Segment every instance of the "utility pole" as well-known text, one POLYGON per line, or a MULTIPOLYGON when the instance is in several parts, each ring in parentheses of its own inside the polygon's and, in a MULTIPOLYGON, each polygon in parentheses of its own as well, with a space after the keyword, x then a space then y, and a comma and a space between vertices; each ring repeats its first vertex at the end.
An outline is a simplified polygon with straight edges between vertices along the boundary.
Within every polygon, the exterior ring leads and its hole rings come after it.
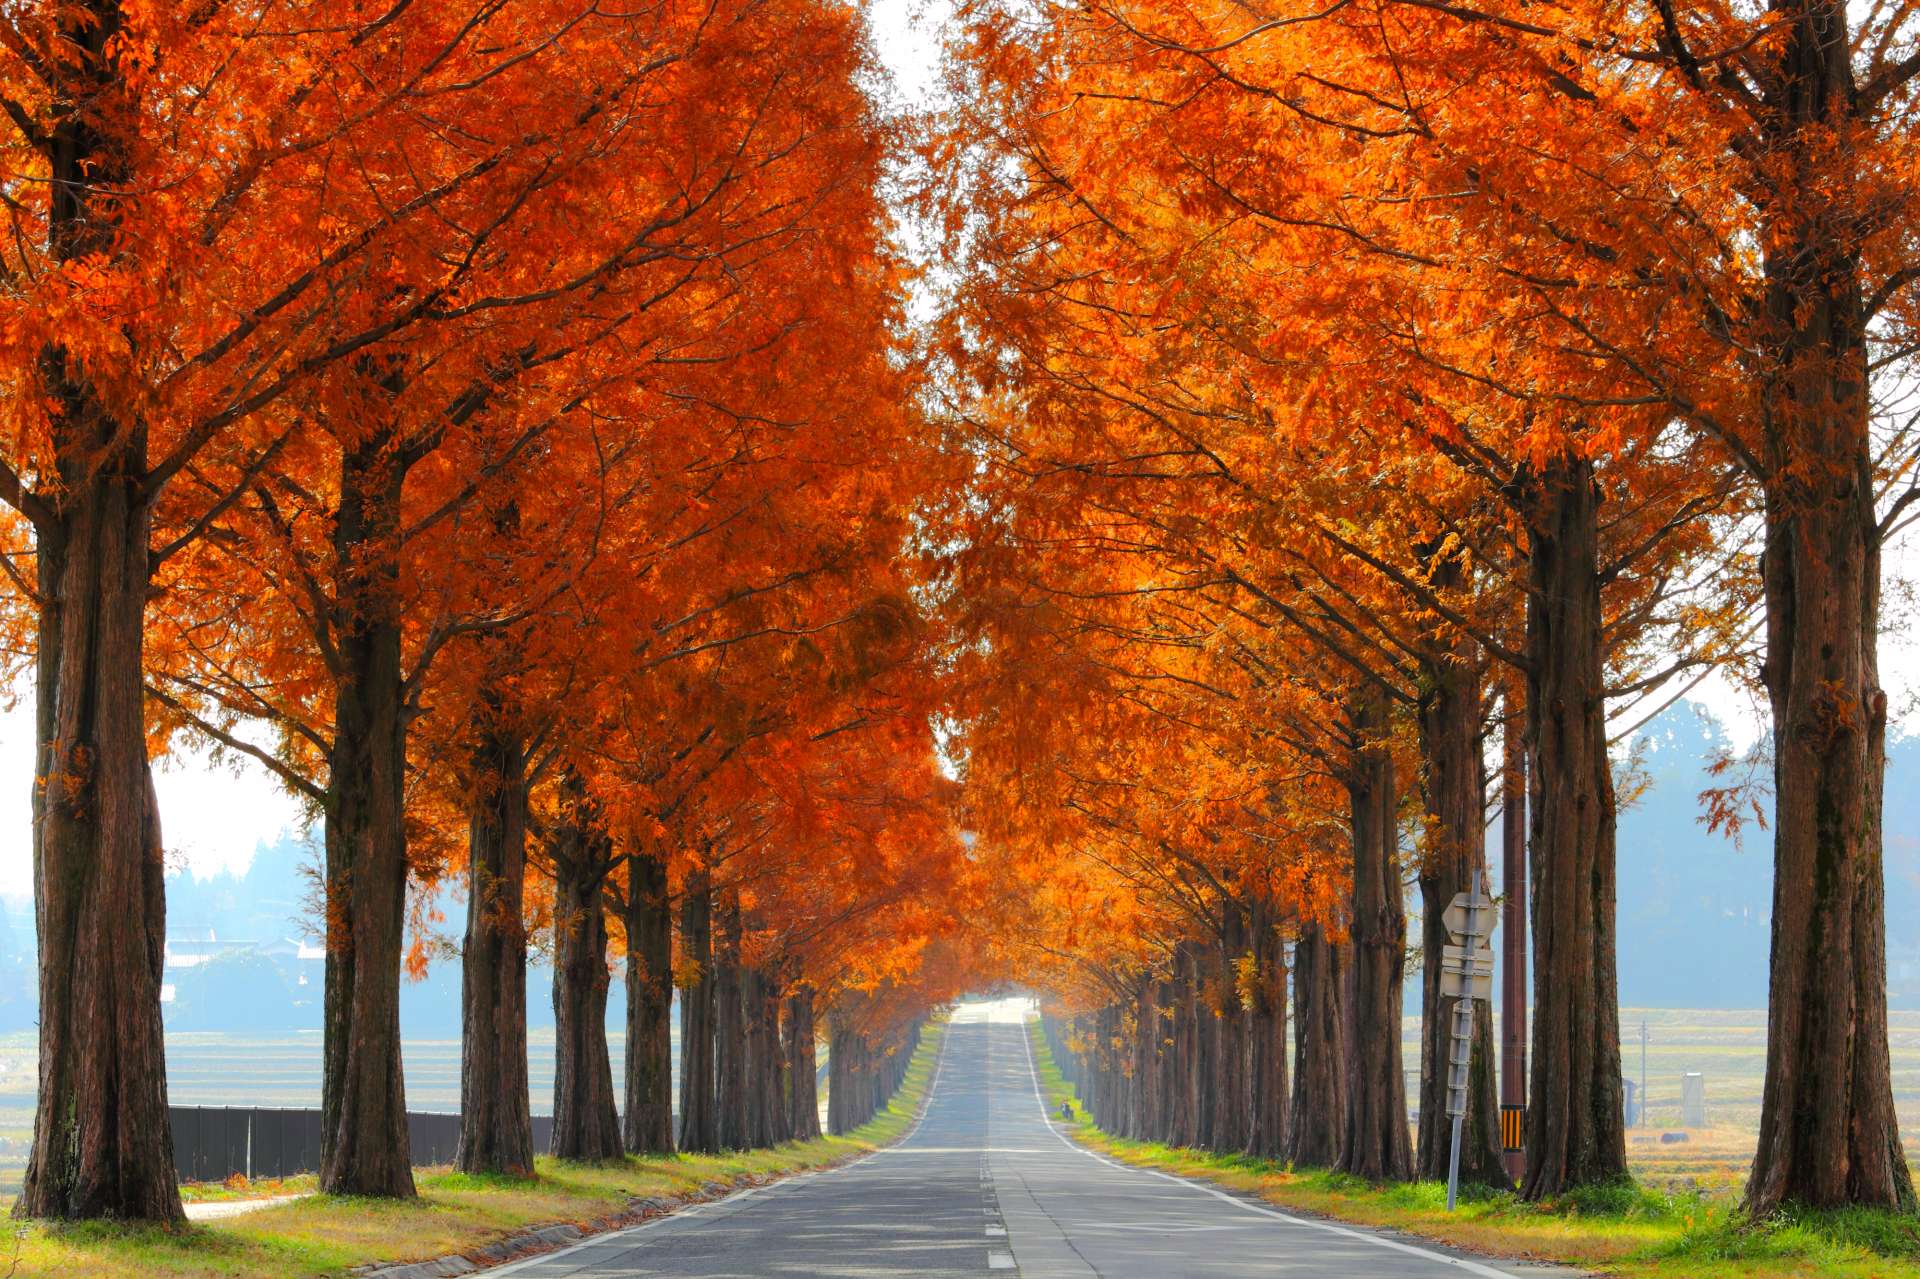
POLYGON ((1640 1032, 1640 1127, 1649 1127, 1647 1116, 1648 1110, 1647 1077, 1647 1047, 1649 1038, 1647 1021, 1643 1018, 1640 1032))
POLYGON ((1509 693, 1503 740, 1502 837, 1503 866, 1501 1024, 1500 1100, 1503 1161, 1508 1175, 1518 1182, 1525 1176, 1524 1130, 1527 1089, 1527 815, 1527 766, 1523 740, 1522 712, 1517 699, 1509 693))

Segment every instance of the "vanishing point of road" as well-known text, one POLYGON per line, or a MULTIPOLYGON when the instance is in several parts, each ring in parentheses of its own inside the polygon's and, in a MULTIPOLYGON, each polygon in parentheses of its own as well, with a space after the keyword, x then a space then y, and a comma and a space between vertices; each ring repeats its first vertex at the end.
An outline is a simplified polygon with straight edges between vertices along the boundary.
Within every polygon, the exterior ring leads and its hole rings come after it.
POLYGON ((647 1275, 703 1279, 932 1279, 1003 1274, 1038 1279, 1500 1279, 1574 1272, 1485 1260, 1384 1234, 1293 1216, 1193 1181, 1115 1164, 1076 1145, 1054 1128, 1041 1100, 1022 1001, 962 1004, 947 1030, 927 1109, 917 1127, 896 1145, 838 1169, 790 1178, 487 1272, 494 1279, 625 1279, 647 1275))

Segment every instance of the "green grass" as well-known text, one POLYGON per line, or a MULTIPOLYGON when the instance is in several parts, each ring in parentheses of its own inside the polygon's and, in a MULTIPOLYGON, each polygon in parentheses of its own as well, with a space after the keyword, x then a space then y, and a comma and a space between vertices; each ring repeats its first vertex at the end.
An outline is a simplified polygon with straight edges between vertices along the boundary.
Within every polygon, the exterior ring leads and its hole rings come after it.
POLYGON ((17 1277, 79 1276, 103 1279, 321 1279, 370 1262, 420 1260, 473 1249, 528 1227, 564 1222, 583 1224, 613 1216, 637 1198, 682 1199, 846 1161, 896 1140, 907 1131, 925 1098, 944 1027, 930 1025, 893 1102, 872 1121, 851 1134, 765 1150, 659 1159, 627 1158, 610 1165, 576 1165, 540 1158, 533 1179, 468 1176, 443 1169, 417 1171, 418 1199, 395 1201, 317 1195, 224 1220, 175 1228, 117 1226, 100 1222, 66 1226, 33 1224, 11 1241, 0 1234, 0 1277, 18 1252, 17 1277))
POLYGON ((1374 1185, 1349 1176, 1238 1156, 1224 1156, 1113 1137, 1093 1125, 1057 1067, 1036 1022, 1029 1029, 1050 1111, 1070 1101, 1076 1118, 1057 1122, 1082 1144, 1123 1162, 1212 1181, 1292 1210, 1415 1234, 1496 1257, 1552 1262, 1626 1277, 1671 1276, 1680 1279, 1720 1279, 1733 1273, 1763 1279, 1920 1279, 1920 1218, 1867 1210, 1788 1214, 1760 1223, 1748 1222, 1730 1196, 1664 1189, 1633 1182, 1581 1190, 1545 1204, 1526 1204, 1511 1194, 1468 1188, 1454 1214, 1446 1212, 1443 1182, 1374 1185))

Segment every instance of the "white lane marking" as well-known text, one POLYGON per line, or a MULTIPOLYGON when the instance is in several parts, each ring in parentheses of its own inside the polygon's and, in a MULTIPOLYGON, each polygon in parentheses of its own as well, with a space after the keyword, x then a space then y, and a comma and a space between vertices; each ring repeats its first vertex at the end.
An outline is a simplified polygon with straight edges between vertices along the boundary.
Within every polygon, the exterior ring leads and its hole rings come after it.
POLYGON ((988 1237, 1005 1237, 1008 1233, 1006 1228, 1003 1226, 990 1225, 985 1228, 985 1235, 988 1237))
POLYGON ((994 1251, 989 1251, 987 1258, 989 1270, 1011 1270, 1015 1268, 1015 1261, 1011 1253, 994 1251))
POLYGON ((934 1072, 929 1082, 921 1115, 912 1129, 891 1145, 856 1157, 838 1166, 789 1175, 774 1182, 742 1189, 720 1198, 675 1209, 637 1225, 591 1235, 574 1244, 476 1273, 496 1277, 512 1275, 534 1266, 547 1263, 593 1246, 619 1241, 662 1225, 691 1220, 708 1215, 705 1210, 720 1207, 757 1194, 794 1187, 813 1180, 847 1172, 878 1155, 888 1153, 912 1138, 931 1111, 949 1041, 944 1029, 934 1072))
POLYGON ((1136 1167, 1111 1160, 1074 1142, 1055 1127, 1040 1087, 1028 1026, 1023 1023, 1019 1029, 1040 1114, 1049 1131, 1070 1150, 1120 1171, 1138 1173, 1159 1178, 1218 1199, 1245 1211, 1293 1225, 1313 1228, 1402 1253, 1453 1266, 1488 1279, 1516 1279, 1513 1274, 1467 1259, 1459 1258, 1314 1219, 1298 1217, 1230 1195, 1220 1190, 1191 1180, 1155 1170, 1136 1167))

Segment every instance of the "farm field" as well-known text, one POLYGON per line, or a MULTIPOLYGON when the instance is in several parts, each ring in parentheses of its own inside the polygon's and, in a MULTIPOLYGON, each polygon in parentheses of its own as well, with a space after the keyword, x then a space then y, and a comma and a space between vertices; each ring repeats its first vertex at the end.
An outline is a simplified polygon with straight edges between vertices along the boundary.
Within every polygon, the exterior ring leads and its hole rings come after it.
MULTIPOLYGON (((175 1105, 317 1107, 321 1083, 321 1037, 318 1031, 268 1039, 228 1033, 189 1032, 166 1035, 169 1099, 175 1105)), ((32 1031, 0 1035, 0 1201, 18 1194, 31 1135, 36 1075, 36 1042, 32 1031)), ((420 1111, 458 1111, 460 1091, 460 1045, 457 1039, 414 1039, 402 1043, 408 1107, 420 1111)), ((554 1031, 550 1028, 529 1033, 529 1076, 533 1114, 551 1114, 554 1067, 554 1031)), ((614 1080, 623 1078, 624 1034, 609 1034, 614 1080)), ((675 1065, 679 1056, 677 1025, 674 1034, 675 1065)))
MULTIPOLYGON (((1640 1026, 1647 1025, 1646 1080, 1649 1100, 1645 1123, 1628 1131, 1628 1158, 1635 1175, 1661 1189, 1697 1189, 1706 1193, 1739 1193, 1756 1145, 1765 1069, 1766 1014, 1764 1009, 1722 1010, 1621 1008, 1622 1074, 1637 1083, 1640 1077, 1640 1026), (1691 1130, 1681 1129, 1681 1078, 1690 1071, 1704 1075, 1707 1127, 1691 1130), (1662 1135, 1683 1132, 1686 1140, 1662 1142, 1662 1135)), ((1920 1011, 1889 1013, 1893 1085, 1909 1160, 1920 1154, 1920 1011)), ((1405 1021, 1404 1036, 1410 1099, 1417 1097, 1419 1017, 1405 1021)))
MULTIPOLYGON (((1657 1188, 1737 1194, 1754 1150, 1764 1072, 1764 1010, 1627 1009, 1622 1010, 1624 1074, 1639 1078, 1639 1026, 1647 1024, 1648 1125, 1629 1130, 1628 1155, 1636 1175, 1657 1188), (1692 1131, 1679 1128, 1681 1078, 1691 1070, 1705 1075, 1708 1127, 1692 1131), (1687 1140, 1662 1142, 1661 1135, 1683 1131, 1687 1140)), ((232 1034, 193 1032, 168 1035, 169 1090, 175 1105, 317 1106, 320 1082, 320 1037, 318 1032, 268 1039, 232 1034)), ((17 1193, 31 1133, 35 1067, 35 1039, 29 1031, 0 1036, 0 1200, 17 1193)), ((409 1108, 454 1111, 459 1101, 459 1042, 454 1039, 415 1039, 403 1044, 409 1108)), ((1894 1083, 1908 1154, 1920 1153, 1920 1011, 1890 1014, 1894 1083)), ((550 1029, 529 1034, 533 1113, 550 1113, 555 1039, 550 1029)), ((1417 1066, 1419 1018, 1405 1020, 1406 1061, 1417 1066)), ((609 1035, 615 1079, 621 1078, 625 1036, 609 1035)), ((1410 1104, 1418 1075, 1409 1070, 1410 1104)))

